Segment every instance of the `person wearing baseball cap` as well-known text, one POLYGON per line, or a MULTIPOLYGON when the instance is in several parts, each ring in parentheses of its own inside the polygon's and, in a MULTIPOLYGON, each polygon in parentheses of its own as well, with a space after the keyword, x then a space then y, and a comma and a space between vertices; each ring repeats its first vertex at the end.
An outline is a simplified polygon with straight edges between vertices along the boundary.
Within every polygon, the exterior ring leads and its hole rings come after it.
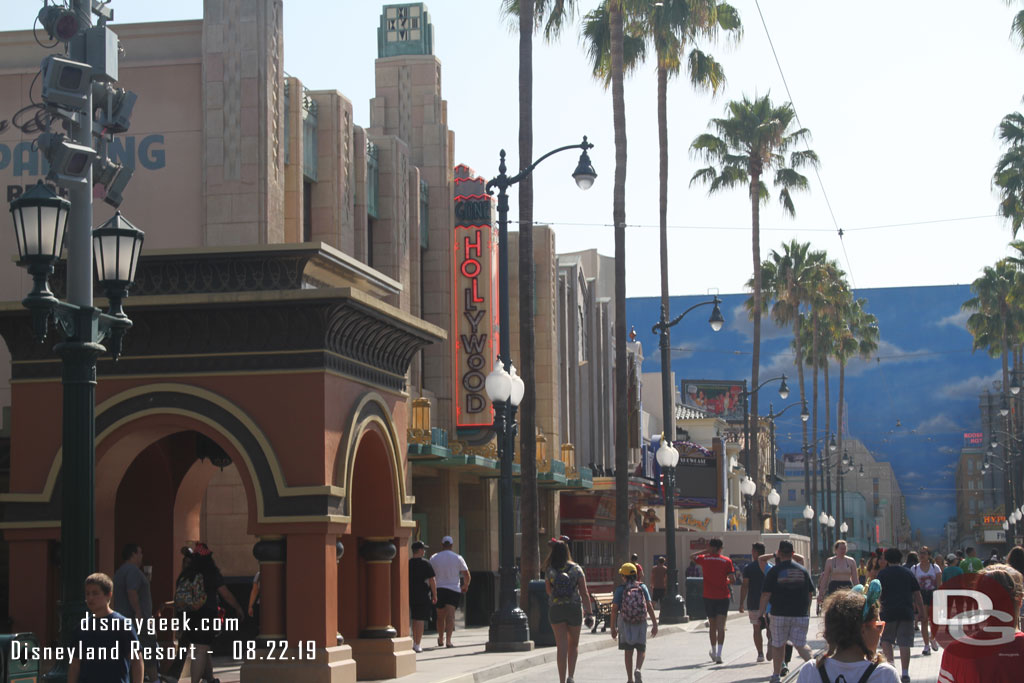
POLYGON ((417 653, 422 652, 421 641, 425 625, 429 620, 437 600, 437 584, 433 567, 430 562, 423 556, 428 547, 423 541, 417 540, 412 543, 411 548, 412 556, 409 560, 409 593, 411 628, 413 641, 413 650, 417 653))
POLYGON ((454 647, 451 640, 454 629, 455 612, 461 602, 461 597, 468 589, 471 580, 471 576, 464 558, 452 550, 453 538, 449 535, 442 537, 442 550, 431 557, 430 562, 436 575, 437 597, 437 620, 438 646, 454 647))
POLYGON ((946 556, 947 566, 942 571, 942 581, 943 583, 951 579, 952 577, 961 575, 964 573, 962 568, 959 566, 960 558, 954 553, 950 553, 946 556))
POLYGON ((625 652, 625 663, 628 680, 634 683, 642 683, 641 669, 645 658, 647 634, 647 617, 652 621, 651 636, 657 636, 658 624, 650 594, 646 585, 638 581, 636 565, 628 561, 620 567, 619 573, 623 583, 614 590, 611 612, 611 637, 618 640, 618 647, 625 652), (633 654, 636 650, 636 665, 633 669, 633 654))

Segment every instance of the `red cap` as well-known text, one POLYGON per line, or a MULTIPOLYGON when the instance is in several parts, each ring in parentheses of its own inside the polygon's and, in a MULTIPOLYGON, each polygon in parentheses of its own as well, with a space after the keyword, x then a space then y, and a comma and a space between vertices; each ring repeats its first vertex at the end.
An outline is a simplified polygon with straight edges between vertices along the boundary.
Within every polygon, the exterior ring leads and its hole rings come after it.
POLYGON ((212 552, 206 543, 202 542, 196 542, 194 549, 194 554, 201 556, 207 556, 212 554, 212 552))

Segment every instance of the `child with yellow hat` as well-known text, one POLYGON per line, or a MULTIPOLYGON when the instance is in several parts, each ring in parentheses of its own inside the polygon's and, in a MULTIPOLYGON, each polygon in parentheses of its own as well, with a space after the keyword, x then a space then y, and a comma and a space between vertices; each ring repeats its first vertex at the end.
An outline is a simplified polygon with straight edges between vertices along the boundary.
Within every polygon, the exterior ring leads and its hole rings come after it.
POLYGON ((657 636, 658 624, 649 592, 646 586, 637 580, 637 566, 628 562, 620 566, 619 573, 624 583, 615 589, 611 611, 611 637, 618 640, 619 649, 624 651, 625 663, 628 683, 642 683, 641 667, 645 658, 647 632, 647 617, 651 622, 651 637, 657 636), (636 650, 636 667, 633 669, 633 654, 636 650))

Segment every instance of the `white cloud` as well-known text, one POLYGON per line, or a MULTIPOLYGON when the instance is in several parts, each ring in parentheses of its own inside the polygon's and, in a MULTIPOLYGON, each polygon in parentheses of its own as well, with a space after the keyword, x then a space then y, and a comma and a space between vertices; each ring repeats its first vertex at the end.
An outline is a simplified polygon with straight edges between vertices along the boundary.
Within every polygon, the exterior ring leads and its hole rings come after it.
POLYGON ((958 431, 958 424, 950 417, 946 413, 941 413, 920 423, 916 429, 918 434, 941 433, 946 433, 958 431))
POLYGON ((936 324, 939 326, 951 326, 966 329, 967 320, 972 313, 969 311, 959 311, 956 313, 945 317, 939 320, 936 324))
POLYGON ((957 449, 950 446, 943 446, 938 449, 938 453, 947 454, 953 454, 957 453, 957 449))
POLYGON ((1001 370, 997 370, 986 376, 975 376, 946 385, 939 389, 939 394, 945 397, 958 399, 971 398, 975 398, 986 389, 993 388, 993 382, 1001 381, 1002 375, 1001 370))
MULTIPOLYGON (((734 307, 729 313, 725 324, 729 329, 742 335, 748 340, 752 340, 753 334, 753 325, 748 312, 744 304, 740 303, 734 307)), ((777 326, 771 318, 769 313, 764 313, 761 318, 761 341, 765 340, 792 337, 792 327, 785 328, 777 326)))

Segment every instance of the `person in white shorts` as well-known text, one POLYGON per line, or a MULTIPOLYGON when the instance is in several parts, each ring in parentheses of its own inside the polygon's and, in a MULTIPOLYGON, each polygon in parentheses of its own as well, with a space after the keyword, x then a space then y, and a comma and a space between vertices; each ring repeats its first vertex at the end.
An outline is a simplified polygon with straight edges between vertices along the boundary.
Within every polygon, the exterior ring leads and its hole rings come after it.
POLYGON ((805 661, 811 660, 811 651, 806 642, 806 636, 809 623, 809 609, 816 590, 808 572, 803 566, 793 561, 793 544, 785 540, 779 542, 778 561, 765 576, 759 608, 763 614, 769 601, 772 606, 769 628, 771 632, 773 673, 771 683, 779 683, 786 642, 790 641, 805 661))

